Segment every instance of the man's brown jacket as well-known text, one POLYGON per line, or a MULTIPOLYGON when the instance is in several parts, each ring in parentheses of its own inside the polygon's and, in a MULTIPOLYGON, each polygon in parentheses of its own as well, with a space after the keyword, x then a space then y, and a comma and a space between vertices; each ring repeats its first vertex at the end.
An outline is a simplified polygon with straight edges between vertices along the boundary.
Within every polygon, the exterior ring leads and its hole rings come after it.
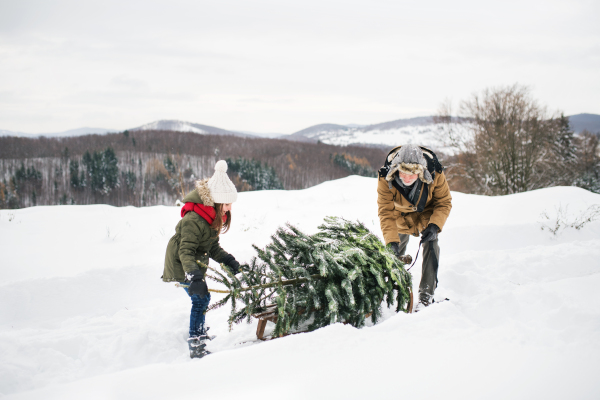
MULTIPOLYGON (((419 236, 420 232, 430 223, 437 225, 442 230, 452 207, 450 190, 444 174, 435 154, 430 150, 423 147, 423 153, 428 163, 428 169, 434 178, 433 183, 429 184, 423 184, 416 205, 411 204, 395 187, 391 187, 381 172, 378 181, 378 213, 384 238, 386 244, 399 241, 398 233, 419 236), (427 196, 426 201, 422 196, 427 196), (418 211, 421 205, 422 211, 418 211)), ((390 151, 389 155, 395 152, 402 146, 398 146, 390 151)))

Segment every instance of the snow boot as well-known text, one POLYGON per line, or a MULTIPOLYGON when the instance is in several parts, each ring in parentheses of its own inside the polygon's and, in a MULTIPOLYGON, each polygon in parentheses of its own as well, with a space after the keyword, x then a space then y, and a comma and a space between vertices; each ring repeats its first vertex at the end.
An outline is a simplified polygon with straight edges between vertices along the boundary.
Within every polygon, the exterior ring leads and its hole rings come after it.
POLYGON ((208 327, 202 330, 200 336, 191 337, 187 340, 190 353, 190 358, 201 358, 211 353, 206 349, 206 340, 212 340, 217 336, 209 336, 206 332, 210 329, 208 327))
POLYGON ((433 298, 429 299, 431 300, 419 301, 419 302, 415 307, 413 311, 414 313, 418 312, 422 310, 430 305, 450 300, 449 298, 445 298, 441 300, 437 301, 433 298))
POLYGON ((190 353, 190 358, 201 358, 210 353, 206 348, 206 339, 199 337, 192 337, 187 340, 190 353))

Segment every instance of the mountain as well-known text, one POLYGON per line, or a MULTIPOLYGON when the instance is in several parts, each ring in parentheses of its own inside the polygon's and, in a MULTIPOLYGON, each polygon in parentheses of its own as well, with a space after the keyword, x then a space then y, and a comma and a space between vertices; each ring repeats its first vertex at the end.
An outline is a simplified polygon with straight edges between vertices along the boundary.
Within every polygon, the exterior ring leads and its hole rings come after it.
MULTIPOLYGON (((348 145, 371 146, 389 148, 402 143, 414 143, 427 146, 435 150, 452 151, 445 148, 438 137, 438 133, 442 127, 440 124, 435 124, 432 116, 425 116, 391 121, 377 124, 363 126, 357 125, 319 124, 280 138, 297 141, 310 142, 321 142, 336 145, 348 145)), ((600 115, 594 114, 577 114, 568 118, 575 133, 580 133, 585 129, 591 132, 600 132, 600 115)), ((456 124, 455 129, 466 129, 465 125, 456 124)))
MULTIPOLYGON (((258 134, 254 135, 243 132, 231 131, 201 124, 175 120, 160 120, 137 127, 128 129, 130 131, 148 131, 152 130, 167 131, 190 132, 202 134, 228 135, 242 137, 258 137, 263 136, 258 134)), ((119 132, 119 130, 100 128, 83 127, 69 130, 63 132, 34 134, 4 130, 0 130, 0 136, 40 137, 38 136, 55 137, 59 137, 78 136, 90 134, 102 134, 119 132)))
POLYGON ((297 141, 308 142, 313 142, 324 141, 320 139, 322 138, 328 140, 330 135, 334 134, 337 132, 347 132, 352 129, 348 126, 333 124, 326 123, 324 124, 320 124, 309 127, 297 132, 290 135, 284 135, 279 138, 297 141))
POLYGON ((118 130, 101 128, 83 127, 60 132, 46 133, 30 134, 32 133, 17 132, 5 130, 0 130, 0 136, 9 136, 32 137, 38 137, 42 136, 49 137, 63 137, 78 136, 90 134, 100 134, 113 133, 118 132, 118 130))
POLYGON ((431 147, 435 149, 443 149, 443 146, 437 136, 438 131, 441 127, 433 122, 433 116, 402 119, 370 125, 355 125, 319 124, 280 138, 291 140, 309 142, 321 142, 336 145, 356 145, 389 148, 402 143, 415 143, 431 147))
MULTIPOLYGON (((204 134, 226 135, 242 137, 260 137, 279 138, 288 140, 314 143, 319 142, 336 145, 356 145, 388 148, 400 143, 417 143, 439 149, 443 149, 442 145, 437 137, 437 133, 442 126, 433 123, 433 116, 424 116, 397 120, 369 125, 348 124, 344 125, 330 123, 318 124, 288 135, 254 133, 246 131, 234 131, 190 122, 175 120, 160 120, 129 129, 131 131, 147 131, 151 130, 189 132, 204 134)), ((33 137, 37 136, 58 137, 111 133, 119 131, 110 129, 83 127, 62 132, 34 134, 4 130, 0 130, 0 136, 14 136, 33 137)), ((568 117, 572 128, 577 133, 581 133, 584 129, 594 133, 600 132, 600 115, 596 114, 583 113, 568 117)))
POLYGON ((30 134, 29 134, 21 132, 17 132, 6 130, 4 130, 0 129, 0 136, 23 136, 27 137, 32 135, 30 134))
POLYGON ((258 136, 236 131, 231 131, 206 125, 176 120, 161 120, 153 122, 138 127, 129 129, 131 131, 148 131, 150 130, 167 131, 192 132, 200 134, 228 135, 242 137, 256 137, 258 136))
POLYGON ((594 114, 583 113, 581 114, 573 115, 568 117, 571 127, 575 133, 580 133, 584 130, 594 133, 600 132, 600 115, 594 114))

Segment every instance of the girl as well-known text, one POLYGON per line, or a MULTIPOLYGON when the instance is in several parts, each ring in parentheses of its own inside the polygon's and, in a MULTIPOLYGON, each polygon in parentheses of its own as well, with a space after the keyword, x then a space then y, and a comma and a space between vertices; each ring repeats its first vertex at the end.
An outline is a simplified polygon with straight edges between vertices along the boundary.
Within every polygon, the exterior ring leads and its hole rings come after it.
POLYGON ((209 257, 218 262, 226 265, 233 274, 239 273, 239 264, 232 255, 224 251, 219 244, 219 234, 229 231, 231 220, 231 206, 237 199, 237 190, 227 175, 227 163, 223 160, 216 162, 214 175, 209 179, 196 181, 194 190, 183 199, 184 205, 181 211, 181 219, 176 227, 176 233, 169 241, 166 252, 164 270, 162 278, 166 282, 174 282, 189 283, 189 287, 185 288, 192 301, 188 344, 191 358, 199 358, 209 353, 205 349, 205 341, 208 337, 206 332, 209 328, 204 326, 205 320, 205 313, 210 301, 210 296, 205 280, 206 269, 203 265, 208 265, 209 257), (203 264, 197 264, 196 259, 203 264))

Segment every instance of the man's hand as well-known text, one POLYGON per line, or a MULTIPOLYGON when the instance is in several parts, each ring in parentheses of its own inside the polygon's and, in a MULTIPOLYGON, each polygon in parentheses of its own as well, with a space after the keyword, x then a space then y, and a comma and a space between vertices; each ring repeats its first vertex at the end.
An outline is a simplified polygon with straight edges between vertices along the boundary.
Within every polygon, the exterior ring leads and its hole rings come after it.
POLYGON ((429 224, 421 233, 421 242, 423 243, 436 240, 438 236, 438 234, 440 230, 438 226, 434 224, 429 224))
POLYGON ((198 295, 201 297, 205 297, 208 293, 208 288, 206 283, 204 279, 204 273, 200 270, 195 270, 188 274, 186 274, 186 278, 191 282, 188 291, 189 295, 198 295))
POLYGON ((388 244, 388 245, 397 257, 400 258, 401 256, 400 247, 398 242, 392 242, 388 244))

